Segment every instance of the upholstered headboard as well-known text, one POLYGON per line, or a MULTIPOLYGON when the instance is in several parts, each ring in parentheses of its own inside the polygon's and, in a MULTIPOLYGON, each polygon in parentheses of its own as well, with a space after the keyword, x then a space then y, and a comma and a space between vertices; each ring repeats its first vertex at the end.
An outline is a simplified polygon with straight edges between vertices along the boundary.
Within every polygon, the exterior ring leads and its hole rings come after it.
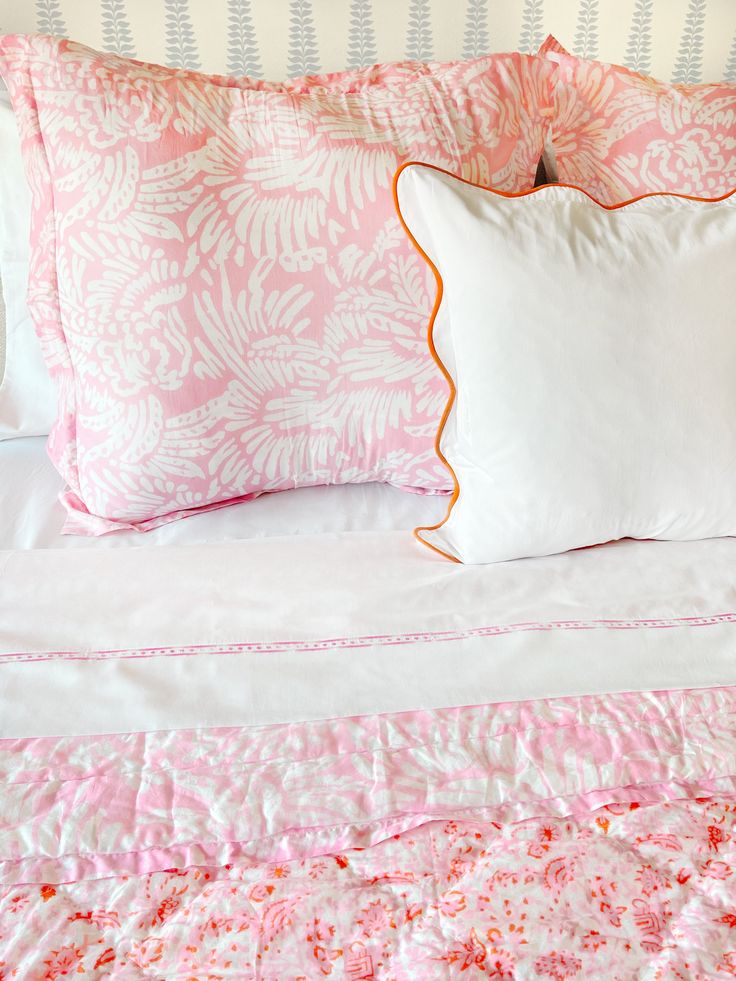
POLYGON ((404 59, 455 59, 498 50, 535 50, 549 32, 575 53, 625 64, 668 80, 683 82, 736 80, 736 0, 0 0, 0 32, 51 32, 144 60, 213 72, 257 75, 277 80, 287 76, 336 70, 381 61, 404 59))

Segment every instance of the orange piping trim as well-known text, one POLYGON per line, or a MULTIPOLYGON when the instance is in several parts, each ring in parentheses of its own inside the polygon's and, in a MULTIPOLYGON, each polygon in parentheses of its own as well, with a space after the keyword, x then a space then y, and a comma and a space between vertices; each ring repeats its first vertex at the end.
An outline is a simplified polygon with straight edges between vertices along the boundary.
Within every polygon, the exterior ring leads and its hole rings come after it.
POLYGON ((420 532, 436 531, 447 522, 460 494, 460 485, 456 474, 440 447, 441 438, 448 418, 457 396, 457 390, 454 380, 436 350, 433 334, 435 322, 444 293, 444 284, 438 268, 419 244, 404 219, 398 199, 398 180, 405 169, 412 166, 422 167, 450 177, 461 183, 507 199, 522 198, 536 193, 544 188, 559 187, 575 190, 583 194, 592 202, 607 211, 615 211, 648 198, 667 197, 706 203, 718 203, 736 195, 736 188, 717 197, 710 198, 665 192, 651 192, 611 205, 605 204, 583 189, 574 185, 560 182, 541 185, 518 192, 509 192, 485 186, 462 177, 438 166, 418 161, 405 161, 395 172, 392 189, 394 204, 400 223, 415 249, 432 270, 437 286, 437 294, 428 325, 428 342, 431 355, 449 385, 450 394, 441 418, 435 440, 435 451, 450 473, 453 481, 453 489, 445 517, 435 525, 416 527, 413 532, 414 537, 424 546, 458 564, 463 564, 460 559, 421 538, 420 532))
POLYGON ((460 560, 421 538, 420 531, 436 531, 448 520, 452 509, 459 495, 459 482, 453 468, 441 450, 440 441, 447 420, 457 395, 457 391, 454 380, 436 350, 433 335, 435 321, 443 298, 444 286, 440 272, 428 255, 421 247, 406 223, 402 214, 398 198, 398 181, 401 174, 413 162, 406 162, 398 168, 394 176, 392 191, 395 209, 402 227, 416 250, 429 266, 434 276, 437 288, 437 292, 428 327, 428 343, 431 355, 449 385, 450 393, 441 418, 435 439, 435 451, 451 475, 453 482, 453 490, 445 517, 437 525, 416 527, 412 533, 420 543, 446 558, 460 564, 460 560))

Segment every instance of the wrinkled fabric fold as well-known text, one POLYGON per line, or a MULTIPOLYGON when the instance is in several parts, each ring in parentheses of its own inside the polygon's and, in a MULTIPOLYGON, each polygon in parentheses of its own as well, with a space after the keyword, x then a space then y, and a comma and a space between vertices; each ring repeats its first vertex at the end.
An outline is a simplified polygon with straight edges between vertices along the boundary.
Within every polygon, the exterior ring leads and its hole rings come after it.
POLYGON ((0 741, 2 784, 1 876, 4 883, 38 882, 57 883, 115 875, 150 873, 173 867, 220 865, 243 859, 261 863, 302 860, 353 848, 364 848, 435 820, 518 822, 534 818, 580 816, 618 801, 638 804, 736 794, 736 757, 732 747, 736 687, 703 690, 587 696, 258 727, 186 730, 90 737, 51 737, 0 741))

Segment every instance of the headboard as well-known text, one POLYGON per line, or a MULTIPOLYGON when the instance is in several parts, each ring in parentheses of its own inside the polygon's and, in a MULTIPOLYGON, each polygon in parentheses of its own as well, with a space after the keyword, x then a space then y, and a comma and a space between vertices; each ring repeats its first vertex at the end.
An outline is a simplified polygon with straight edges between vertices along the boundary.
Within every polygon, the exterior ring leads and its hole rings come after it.
POLYGON ((501 50, 535 51, 548 32, 577 54, 620 63, 674 82, 736 80, 736 0, 0 0, 0 31, 53 33, 144 60, 218 73, 255 75, 277 80, 287 76, 332 71, 371 63, 408 58, 450 60, 501 50))

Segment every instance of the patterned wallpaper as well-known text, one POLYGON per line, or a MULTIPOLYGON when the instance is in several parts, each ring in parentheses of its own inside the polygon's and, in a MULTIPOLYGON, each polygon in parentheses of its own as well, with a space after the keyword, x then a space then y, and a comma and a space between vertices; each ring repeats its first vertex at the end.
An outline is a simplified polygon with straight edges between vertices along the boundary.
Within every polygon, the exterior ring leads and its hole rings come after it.
POLYGON ((549 31, 575 53, 621 63, 676 82, 736 80, 736 0, 0 0, 0 31, 9 32, 40 31, 54 33, 145 60, 213 72, 264 76, 272 79, 357 66, 383 60, 471 57, 487 51, 515 49, 534 51, 549 31))

